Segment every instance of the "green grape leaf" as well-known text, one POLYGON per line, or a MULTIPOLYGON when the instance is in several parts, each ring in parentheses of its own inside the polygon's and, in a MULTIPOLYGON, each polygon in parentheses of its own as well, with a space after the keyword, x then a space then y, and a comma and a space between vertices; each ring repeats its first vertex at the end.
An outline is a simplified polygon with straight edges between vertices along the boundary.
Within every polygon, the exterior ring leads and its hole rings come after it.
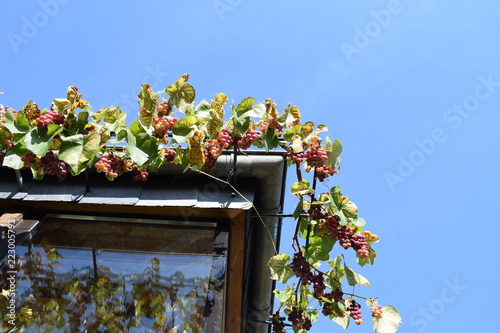
POLYGON ((349 325, 350 321, 350 316, 347 314, 342 315, 344 316, 330 316, 330 319, 334 322, 341 326, 343 329, 347 329, 349 325))
POLYGON ((300 136, 298 135, 294 135, 291 141, 292 142, 291 146, 293 150, 294 153, 300 153, 304 151, 304 142, 300 136))
POLYGON ((71 104, 69 100, 65 98, 57 98, 52 100, 52 102, 54 110, 61 114, 67 114, 71 107, 71 104))
POLYGON ((28 121, 22 112, 18 112, 15 116, 11 109, 9 109, 5 111, 4 117, 4 121, 3 125, 13 134, 18 133, 25 133, 29 131, 30 130, 30 126, 28 121))
POLYGON ((299 196, 301 196, 312 193, 312 188, 311 190, 310 184, 307 180, 303 179, 303 180, 298 181, 293 184, 290 189, 291 189, 292 194, 299 196))
POLYGON ((295 295, 295 293, 292 288, 291 288, 288 286, 286 286, 283 292, 277 289, 276 288, 273 292, 278 300, 282 303, 286 303, 291 297, 295 295))
POLYGON ((268 265, 271 271, 271 279, 281 281, 279 282, 286 283, 288 279, 295 275, 289 263, 290 256, 286 254, 279 254, 274 256, 269 260, 268 265))
POLYGON ((194 109, 194 113, 198 118, 200 122, 200 124, 205 124, 208 120, 210 117, 211 108, 211 104, 206 101, 207 100, 203 100, 197 104, 194 109))
POLYGON ((68 128, 68 132, 69 136, 82 133, 85 127, 88 123, 89 117, 89 112, 83 111, 85 112, 81 112, 76 116, 75 112, 70 113, 66 118, 67 128, 68 128))
POLYGON ((285 122, 285 126, 288 127, 292 127, 300 124, 301 116, 300 110, 296 105, 292 106, 288 105, 287 108, 285 108, 283 116, 285 122))
POLYGON ((139 105, 149 111, 154 112, 155 109, 158 102, 159 95, 158 93, 154 93, 149 84, 142 84, 141 89, 141 90, 138 95, 139 101, 139 105))
POLYGON ((107 129, 111 132, 117 132, 121 129, 126 127, 125 119, 126 117, 126 113, 122 111, 120 107, 111 106, 102 110, 104 126, 107 129))
POLYGON ((21 157, 26 153, 30 151, 29 150, 25 148, 24 143, 20 142, 12 147, 13 148, 9 149, 4 157, 3 164, 1 165, 9 167, 13 169, 20 169, 24 167, 24 163, 25 162, 21 161, 21 157))
POLYGON ((252 97, 247 97, 242 100, 235 109, 235 115, 237 120, 243 119, 247 117, 252 117, 261 118, 265 114, 266 110, 265 105, 260 102, 255 102, 255 99, 252 97))
POLYGON ((303 202, 304 201, 300 200, 297 205, 293 213, 293 215, 294 219, 298 219, 303 211, 303 202))
POLYGON ((382 306, 382 318, 372 317, 372 322, 375 333, 396 333, 399 326, 402 321, 401 315, 398 312, 394 307, 390 305, 382 306))
POLYGON ((351 286, 360 286, 361 284, 361 280, 358 274, 355 272, 350 268, 344 265, 344 267, 348 284, 351 286))
POLYGON ((332 144, 330 136, 327 136, 325 142, 324 149, 327 154, 328 158, 328 160, 324 163, 332 167, 336 165, 339 157, 342 152, 342 146, 341 142, 337 139, 336 138, 332 144))
POLYGON ((138 120, 134 120, 127 131, 127 141, 128 145, 127 148, 131 158, 141 169, 149 162, 155 159, 159 151, 159 147, 156 138, 148 134, 144 129, 138 120))
POLYGON ((39 156, 44 156, 48 151, 53 138, 58 134, 63 131, 64 128, 62 126, 54 124, 49 124, 46 129, 41 129, 37 127, 29 131, 25 136, 24 143, 25 141, 25 147, 30 150, 34 153, 39 156))
POLYGON ((279 143, 279 140, 277 136, 276 131, 274 128, 268 128, 265 133, 264 140, 264 145, 266 149, 266 151, 268 151, 277 147, 278 147, 279 143))
POLYGON ((71 136, 62 138, 62 142, 59 151, 59 158, 67 163, 70 167, 73 175, 78 175, 88 167, 90 167, 96 156, 100 148, 100 142, 99 133, 96 131, 91 131, 88 135, 84 136, 82 134, 78 134, 71 136))
POLYGON ((193 86, 189 84, 185 84, 181 87, 180 92, 182 101, 183 99, 187 104, 191 104, 194 100, 196 95, 195 90, 193 86))
POLYGON ((202 131, 195 131, 194 135, 189 139, 188 144, 189 149, 188 150, 188 156, 189 162, 192 166, 196 166, 198 170, 203 167, 205 163, 205 159, 203 141, 204 137, 202 131))
POLYGON ((305 255, 309 263, 313 264, 319 261, 325 261, 329 259, 329 254, 333 247, 335 243, 335 239, 327 236, 326 237, 314 236, 309 237, 309 243, 306 248, 305 255))
POLYGON ((366 221, 362 218, 353 218, 351 221, 353 225, 358 227, 362 227, 366 225, 366 221))
POLYGON ((193 136, 194 132, 197 128, 199 122, 197 116, 192 115, 181 118, 174 126, 172 130, 173 134, 173 138, 176 143, 181 143, 188 142, 189 138, 193 136))

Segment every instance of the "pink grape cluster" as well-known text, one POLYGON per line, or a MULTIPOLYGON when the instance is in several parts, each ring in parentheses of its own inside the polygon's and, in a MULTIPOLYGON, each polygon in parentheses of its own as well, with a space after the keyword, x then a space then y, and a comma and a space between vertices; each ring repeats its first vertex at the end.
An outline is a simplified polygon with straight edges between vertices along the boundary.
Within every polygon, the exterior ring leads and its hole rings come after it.
POLYGON ((37 118, 36 117, 37 127, 41 129, 45 129, 50 124, 65 125, 66 120, 64 115, 60 114, 56 111, 47 111, 47 112, 37 118))
POLYGON ((164 156, 165 161, 168 162, 172 163, 177 155, 176 151, 172 149, 167 149, 169 148, 165 149, 164 156))
POLYGON ((134 175, 133 180, 136 181, 143 181, 143 182, 147 181, 148 175, 149 175, 147 169, 140 169, 136 167, 137 168, 134 168, 136 172, 136 175, 134 175))
POLYGON ((328 156, 323 148, 311 148, 305 153, 306 162, 309 168, 318 168, 323 166, 325 161, 328 160, 328 156))
POLYGON ((68 165, 64 161, 60 161, 56 155, 52 151, 48 151, 43 157, 41 157, 39 162, 35 169, 38 174, 43 174, 56 175, 60 179, 65 179, 67 174, 68 169, 68 165))
POLYGON ((361 305, 354 300, 352 299, 349 305, 348 310, 351 317, 352 318, 353 318, 355 323, 358 325, 362 323, 362 314, 361 305))
POLYGON ((325 281, 322 273, 318 273, 311 278, 311 280, 313 287, 314 293, 318 298, 324 296, 326 287, 325 281))
POLYGON ((222 148, 218 140, 214 139, 207 142, 204 149, 205 161, 205 167, 209 169, 211 169, 215 168, 218 157, 221 155, 222 149, 222 148))
POLYGON ((383 316, 383 307, 380 305, 378 305, 371 308, 372 313, 372 317, 378 318, 382 318, 383 316))
POLYGON ((311 284, 313 278, 313 274, 309 265, 304 257, 300 251, 294 253, 294 256, 292 260, 291 267, 296 276, 300 278, 303 284, 307 286, 311 284))
POLYGON ((260 125, 260 132, 262 133, 266 133, 268 129, 273 129, 276 131, 276 135, 280 138, 283 134, 283 127, 278 121, 276 118, 270 118, 260 125))
POLYGON ((280 313, 278 309, 275 313, 269 316, 269 320, 271 321, 272 327, 272 333, 286 333, 284 320, 287 318, 280 316, 280 313))
POLYGON ((303 152, 297 153, 293 153, 293 151, 288 151, 287 153, 287 157, 289 157, 292 161, 293 164, 301 164, 304 160, 306 156, 307 155, 303 152))
POLYGON ((327 165, 322 165, 324 166, 318 167, 315 170, 315 174, 319 181, 322 182, 327 178, 335 174, 336 172, 333 168, 327 165))
POLYGON ((4 140, 4 142, 6 146, 7 149, 11 149, 13 147, 12 140, 11 142, 12 137, 10 138, 8 138, 4 140))
MULTIPOLYGON (((323 305, 322 314, 326 316, 336 315, 339 316, 343 317, 347 314, 345 312, 337 308, 335 313, 331 302, 324 302, 323 305)), ((323 297, 333 302, 337 303, 342 301, 343 297, 343 293, 341 289, 337 288, 337 289, 333 290, 329 293, 325 293, 323 297)))
POLYGON ((303 329, 307 331, 311 329, 312 325, 311 320, 307 317, 306 317, 304 313, 305 311, 297 307, 293 307, 291 308, 287 308, 287 311, 289 311, 288 317, 288 321, 292 322, 293 327, 297 329, 303 329))
POLYGON ((165 100, 161 101, 163 102, 158 103, 156 108, 158 113, 158 117, 168 116, 171 112, 172 111, 172 107, 167 104, 169 103, 165 100))
POLYGON ((241 149, 245 150, 251 147, 254 142, 259 138, 259 134, 255 131, 251 130, 246 132, 244 137, 242 138, 238 138, 236 142, 237 149, 241 149))
POLYGON ((336 215, 328 215, 322 222, 327 231, 329 237, 339 241, 340 245, 346 249, 351 248, 351 247, 362 257, 369 257, 370 253, 369 254, 368 244, 366 240, 365 234, 356 234, 357 228, 352 229, 349 224, 345 225, 340 225, 340 218, 336 215))
POLYGON ((222 148, 227 148, 225 149, 232 147, 234 142, 234 138, 232 134, 226 129, 224 129, 220 131, 216 140, 222 148))
POLYGON ((24 167, 30 167, 34 164, 36 163, 36 159, 37 155, 32 152, 27 152, 21 157, 21 161, 24 163, 24 167))
POLYGON ((95 126, 91 125, 86 127, 85 127, 82 133, 83 136, 87 136, 89 134, 93 131, 95 130, 95 126))
POLYGON ((124 160, 112 153, 107 154, 103 154, 98 162, 95 163, 95 167, 98 172, 103 172, 108 180, 113 180, 124 173, 132 170, 133 169, 131 161, 124 160))
POLYGON ((154 119, 154 135, 156 138, 163 139, 167 136, 169 131, 171 131, 173 127, 177 121, 177 118, 172 118, 160 116, 154 119))

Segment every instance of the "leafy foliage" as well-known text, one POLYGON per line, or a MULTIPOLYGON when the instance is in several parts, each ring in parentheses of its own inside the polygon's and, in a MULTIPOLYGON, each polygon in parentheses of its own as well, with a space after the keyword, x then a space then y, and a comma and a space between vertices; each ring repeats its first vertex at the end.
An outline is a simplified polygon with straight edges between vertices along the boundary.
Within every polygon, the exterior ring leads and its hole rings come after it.
MULTIPOLYGON (((322 142, 320 135, 327 130, 326 126, 303 120, 298 106, 289 105, 279 114, 277 103, 268 98, 261 102, 250 96, 227 107, 229 100, 225 94, 219 93, 209 102, 205 99, 195 105, 195 89, 188 81, 190 75, 186 74, 162 91, 154 92, 148 84, 143 84, 138 97, 138 118, 127 127, 125 121, 126 114, 118 107, 112 106, 95 112, 74 86, 68 88, 65 98, 54 99, 49 110, 41 110, 31 99, 19 112, 7 107, 0 111, 0 165, 16 169, 31 168, 35 179, 42 179, 47 169, 62 180, 68 172, 76 176, 92 166, 111 180, 127 172, 137 172, 137 180, 146 180, 148 171, 154 171, 166 162, 197 170, 215 167, 217 159, 223 150, 244 150, 253 147, 268 151, 279 147, 287 152, 287 164, 295 169, 298 181, 291 186, 291 192, 299 200, 293 215, 297 226, 292 242, 295 252, 293 258, 286 254, 278 254, 269 260, 271 278, 287 284, 283 291, 274 291, 281 305, 270 317, 274 332, 283 332, 286 327, 292 327, 294 332, 306 332, 321 313, 346 329, 352 316, 356 324, 361 324, 359 305, 353 298, 364 298, 342 290, 344 284, 353 287, 370 285, 367 279, 348 267, 344 255, 333 258, 333 251, 353 249, 358 265, 374 264, 376 253, 372 246, 379 240, 376 235, 364 229, 366 221, 358 216, 358 207, 336 187, 318 195, 315 185, 302 178, 303 171, 312 174, 314 179, 322 182, 340 171, 341 142, 328 136, 322 142), (226 107, 230 110, 230 118, 225 121, 226 107), (118 149, 111 144, 120 144, 122 149, 118 149)), ((386 306, 372 319, 374 330, 380 333, 392 333, 397 330, 401 318, 393 306, 386 306)))

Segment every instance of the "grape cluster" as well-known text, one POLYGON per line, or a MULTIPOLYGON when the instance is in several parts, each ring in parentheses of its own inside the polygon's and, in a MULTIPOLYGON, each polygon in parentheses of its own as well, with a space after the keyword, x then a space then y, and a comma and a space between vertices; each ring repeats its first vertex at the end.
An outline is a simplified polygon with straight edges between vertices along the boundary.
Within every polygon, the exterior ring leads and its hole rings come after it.
POLYGON ((166 162, 168 162, 172 163, 177 155, 176 151, 171 149, 167 149, 169 148, 165 149, 164 158, 166 162))
POLYGON ((140 169, 136 167, 133 169, 136 171, 136 175, 134 175, 133 180, 136 181, 141 181, 145 182, 146 181, 148 177, 148 173, 147 169, 140 169))
POLYGON ((36 159, 37 155, 32 152, 27 152, 21 157, 21 161, 23 162, 25 167, 30 167, 34 164, 36 163, 36 159))
POLYGON ((329 293, 325 293, 324 296, 325 297, 328 299, 333 301, 334 302, 339 302, 341 301, 343 297, 343 293, 341 289, 339 288, 335 288, 337 289, 333 290, 329 293))
POLYGON ((311 204, 311 205, 308 211, 308 214, 311 220, 321 220, 325 218, 327 216, 322 212, 321 208, 321 205, 315 204, 311 204))
POLYGON ((294 328, 299 329, 303 329, 307 331, 311 329, 312 325, 311 320, 307 317, 306 317, 304 313, 305 311, 296 307, 286 309, 289 311, 288 319, 292 324, 294 328))
POLYGON ((221 154, 222 150, 222 148, 218 140, 214 139, 207 142, 204 149, 205 161, 205 167, 209 169, 214 169, 218 158, 221 154))
POLYGON ((378 318, 382 318, 383 314, 383 307, 380 305, 378 305, 371 308, 372 313, 372 317, 378 318))
POLYGON ((154 135, 156 138, 163 139, 167 136, 169 131, 171 131, 173 127, 177 121, 177 118, 173 118, 161 116, 159 116, 154 119, 154 135))
POLYGON ((65 125, 66 121, 64 114, 60 114, 56 111, 47 111, 47 112, 37 118, 36 117, 37 126, 38 128, 43 129, 47 128, 48 125, 51 124, 65 125))
POLYGON ((133 170, 131 161, 124 160, 112 153, 107 154, 103 154, 98 162, 95 163, 95 167, 98 172, 104 172, 107 179, 112 181, 113 180, 124 173, 133 170))
POLYGON ((269 316, 269 320, 271 320, 272 328, 272 333, 286 333, 284 321, 286 318, 281 316, 279 311, 278 309, 275 313, 269 316))
POLYGON ((171 113, 172 109, 172 107, 167 104, 169 103, 165 100, 162 100, 162 102, 158 103, 156 108, 158 113, 159 118, 160 117, 167 116, 171 113))
POLYGON ((60 161, 56 155, 52 151, 48 151, 43 157, 41 157, 39 162, 35 169, 38 174, 44 174, 55 175, 61 180, 66 178, 67 173, 68 169, 68 165, 64 161, 60 161))
POLYGON ((278 137, 282 136, 283 134, 282 129, 284 128, 283 127, 279 122, 277 118, 276 116, 276 118, 272 118, 268 119, 263 123, 260 126, 260 132, 265 133, 269 129, 273 129, 275 130, 278 137))
POLYGON ((222 129, 224 130, 221 130, 216 140, 218 141, 219 145, 223 148, 230 148, 233 146, 234 142, 234 138, 232 134, 226 129, 222 129))
POLYGON ((322 182, 327 178, 331 176, 337 172, 331 167, 327 165, 322 165, 324 166, 318 167, 315 170, 315 175, 320 182, 322 182))
POLYGON ((356 234, 357 228, 352 229, 349 224, 345 225, 340 225, 340 218, 336 215, 329 215, 322 221, 327 230, 328 236, 338 241, 339 241, 340 245, 346 249, 351 247, 362 257, 369 257, 368 244, 365 237, 365 233, 361 234, 356 234))
POLYGON ((303 284, 307 286, 311 284, 313 277, 313 273, 312 273, 309 265, 304 257, 300 251, 299 252, 295 252, 294 257, 291 264, 292 269, 296 276, 300 278, 303 284))
POLYGON ((364 235, 362 234, 353 234, 351 237, 351 245, 356 252, 362 257, 369 257, 369 251, 367 247, 367 243, 364 235))
POLYGON ((86 127, 85 127, 82 133, 83 136, 87 136, 89 134, 93 131, 95 130, 95 126, 91 125, 86 127))
POLYGON ((327 154, 323 148, 318 148, 312 147, 306 152, 305 156, 308 169, 309 170, 313 168, 318 168, 323 167, 324 163, 328 158, 327 154))
POLYGON ((254 142, 259 138, 259 134, 255 131, 251 130, 246 132, 244 137, 242 138, 238 138, 236 142, 237 149, 241 149, 245 150, 251 147, 254 142))
POLYGON ((5 139, 4 142, 6 146, 7 149, 11 149, 13 147, 12 140, 11 142, 12 137, 5 139))
POLYGON ((352 298, 348 308, 348 310, 350 315, 354 320, 354 322, 358 325, 362 323, 362 314, 361 305, 354 300, 352 298))
POLYGON ((304 160, 306 158, 306 154, 303 152, 297 153, 293 153, 293 151, 288 151, 287 153, 287 157, 290 158, 293 164, 301 164, 304 160))
POLYGON ((314 294, 319 298, 325 295, 326 284, 322 273, 318 273, 317 275, 313 275, 312 279, 311 277, 311 282, 313 285, 314 294))

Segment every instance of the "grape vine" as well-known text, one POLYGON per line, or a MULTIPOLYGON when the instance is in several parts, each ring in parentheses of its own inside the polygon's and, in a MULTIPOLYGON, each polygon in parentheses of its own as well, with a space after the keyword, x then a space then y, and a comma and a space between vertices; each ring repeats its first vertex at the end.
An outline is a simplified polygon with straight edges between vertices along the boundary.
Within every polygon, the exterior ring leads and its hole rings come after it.
POLYGON ((35 180, 51 174, 62 180, 68 175, 75 176, 92 167, 110 181, 128 173, 134 181, 147 181, 148 175, 167 163, 197 170, 214 168, 224 150, 244 151, 253 147, 261 150, 284 149, 289 166, 295 169, 298 179, 290 188, 299 201, 294 213, 296 228, 292 241, 294 256, 278 253, 269 260, 271 278, 285 284, 284 289, 274 291, 280 304, 276 310, 268 315, 273 332, 285 332, 290 329, 300 333, 309 331, 321 313, 346 329, 351 319, 356 324, 362 324, 362 308, 356 300, 364 299, 371 312, 374 331, 382 333, 395 333, 401 318, 392 305, 380 306, 376 298, 366 298, 346 291, 346 285, 352 288, 369 285, 368 280, 347 265, 347 254, 353 255, 358 265, 374 264, 376 253, 372 246, 380 239, 365 228, 365 221, 358 216, 358 207, 335 186, 321 193, 303 177, 303 173, 327 185, 331 177, 340 172, 340 157, 342 146, 339 140, 320 136, 327 130, 326 126, 303 121, 298 106, 288 105, 279 113, 277 103, 268 98, 261 102, 252 97, 228 105, 229 98, 221 92, 210 101, 204 100, 195 104, 195 91, 186 74, 162 91, 154 92, 148 84, 143 84, 138 96, 138 118, 127 126, 125 121, 126 115, 119 107, 112 106, 94 111, 75 86, 69 87, 65 98, 54 99, 48 109, 41 110, 31 99, 18 111, 11 108, 0 108, 0 165, 15 169, 30 169, 35 180), (226 109, 230 110, 229 119, 224 118, 226 109), (121 150, 109 143, 121 144, 121 150))

